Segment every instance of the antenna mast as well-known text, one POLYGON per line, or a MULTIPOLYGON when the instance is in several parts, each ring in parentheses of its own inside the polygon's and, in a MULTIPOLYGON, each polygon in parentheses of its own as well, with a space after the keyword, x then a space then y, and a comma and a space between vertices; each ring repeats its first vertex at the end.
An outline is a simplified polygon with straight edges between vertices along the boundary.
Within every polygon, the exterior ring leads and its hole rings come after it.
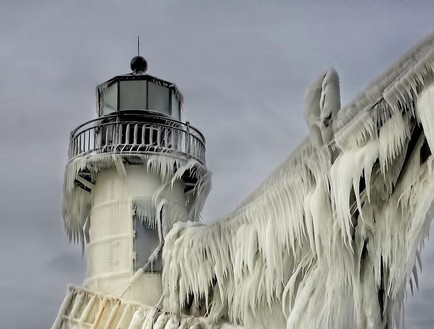
POLYGON ((137 39, 137 53, 139 57, 140 55, 140 36, 138 36, 137 39))

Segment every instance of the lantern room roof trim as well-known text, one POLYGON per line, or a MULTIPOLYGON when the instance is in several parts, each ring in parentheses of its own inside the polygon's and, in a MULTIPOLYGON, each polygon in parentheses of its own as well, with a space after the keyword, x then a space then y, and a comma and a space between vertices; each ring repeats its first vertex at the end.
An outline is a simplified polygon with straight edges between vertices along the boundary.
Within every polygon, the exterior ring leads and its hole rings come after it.
POLYGON ((173 90, 178 100, 182 105, 184 98, 182 94, 174 83, 164 80, 160 79, 148 74, 144 74, 128 73, 128 74, 116 76, 100 84, 96 87, 99 100, 99 95, 103 92, 109 87, 114 84, 121 81, 149 81, 151 82, 173 90))

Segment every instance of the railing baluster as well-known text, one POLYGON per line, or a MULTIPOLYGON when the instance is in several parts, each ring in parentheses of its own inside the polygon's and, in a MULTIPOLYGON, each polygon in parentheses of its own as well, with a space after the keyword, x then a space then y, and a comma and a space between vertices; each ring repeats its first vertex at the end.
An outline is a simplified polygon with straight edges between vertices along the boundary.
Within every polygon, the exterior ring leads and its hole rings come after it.
POLYGON ((78 152, 77 153, 75 149, 76 139, 75 137, 72 133, 71 135, 71 141, 69 151, 69 158, 71 158, 75 156, 78 152))
POLYGON ((157 148, 160 147, 160 130, 158 126, 153 125, 152 128, 152 145, 157 148))
POLYGON ((97 131, 95 127, 93 129, 93 140, 94 148, 96 149, 98 148, 97 141, 97 131))
POLYGON ((129 144, 130 140, 130 124, 127 124, 126 128, 125 143, 125 144, 129 144))
POLYGON ((189 155, 190 152, 190 144, 193 136, 190 135, 190 123, 188 120, 186 123, 186 132, 187 136, 186 141, 187 139, 186 151, 189 155))
POLYGON ((137 141, 138 130, 138 126, 137 122, 134 126, 134 133, 133 144, 138 144, 137 141))
POLYGON ((146 125, 144 124, 142 124, 141 135, 141 143, 139 144, 146 144, 145 133, 146 135, 146 125))
POLYGON ((150 146, 151 145, 153 144, 153 125, 146 125, 146 131, 147 139, 146 137, 145 143, 150 146))
POLYGON ((91 138, 90 136, 91 132, 89 129, 87 132, 88 143, 87 141, 87 150, 85 151, 89 151, 92 150, 91 145, 91 138))
POLYGON ((105 134, 106 134, 104 142, 104 149, 105 149, 110 145, 108 144, 112 144, 116 141, 114 139, 115 135, 114 126, 108 125, 106 125, 105 128, 105 134))
POLYGON ((161 147, 162 146, 161 143, 162 145, 161 140, 161 127, 157 126, 156 128, 157 132, 157 139, 156 143, 157 147, 161 147))
POLYGON ((117 143, 118 145, 122 144, 122 123, 118 123, 116 124, 117 126, 116 132, 117 136, 117 143))
POLYGON ((170 128, 171 146, 171 150, 176 150, 176 146, 175 131, 173 128, 170 128))
POLYGON ((97 128, 93 127, 90 129, 91 139, 91 145, 92 143, 91 149, 92 151, 96 151, 97 150, 96 139, 96 129, 97 128))
POLYGON ((87 131, 84 131, 82 135, 83 137, 83 148, 84 152, 87 152, 87 141, 86 134, 87 136, 87 131))

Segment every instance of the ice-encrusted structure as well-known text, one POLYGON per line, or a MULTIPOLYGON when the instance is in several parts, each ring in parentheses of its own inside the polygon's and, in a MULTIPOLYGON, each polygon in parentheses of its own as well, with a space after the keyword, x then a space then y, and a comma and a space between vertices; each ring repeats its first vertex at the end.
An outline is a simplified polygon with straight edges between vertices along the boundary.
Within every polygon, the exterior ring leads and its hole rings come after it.
POLYGON ((163 305, 166 310, 178 315, 189 309, 199 310, 214 323, 223 321, 249 328, 401 328, 403 324, 403 303, 407 285, 417 285, 417 266, 421 267, 419 255, 431 221, 431 207, 434 197, 434 166, 432 152, 434 145, 434 35, 430 35, 395 64, 350 105, 340 108, 337 73, 330 71, 315 82, 306 95, 307 106, 305 112, 311 134, 271 176, 233 212, 210 225, 194 223, 177 223, 167 235, 163 252, 163 305))
MULTIPOLYGON (((182 136, 172 133, 172 142, 159 148, 135 145, 137 128, 129 132, 130 124, 125 124, 125 136, 134 135, 134 144, 111 142, 110 148, 99 147, 100 141, 89 139, 94 145, 91 153, 80 149, 85 143, 73 144, 79 156, 71 158, 66 169, 63 210, 65 227, 71 240, 85 245, 90 223, 92 196, 85 188, 91 189, 96 176, 104 174, 114 182, 128 170, 133 178, 134 165, 161 178, 160 185, 151 197, 131 197, 119 190, 123 184, 113 184, 116 193, 126 197, 109 211, 123 211, 152 227, 162 225, 159 231, 163 249, 163 295, 159 303, 153 307, 111 289, 112 294, 97 290, 88 285, 84 288, 70 287, 53 328, 173 329, 178 328, 283 328, 292 329, 403 328, 403 304, 407 286, 411 289, 418 285, 418 271, 421 267, 420 252, 431 222, 434 193, 434 165, 432 153, 434 146, 434 34, 421 42, 377 80, 351 104, 341 109, 338 74, 332 69, 320 76, 306 92, 304 112, 310 135, 266 180, 231 213, 210 225, 197 223, 201 210, 210 189, 210 175, 200 158, 178 156, 183 149, 173 147, 182 136), (182 205, 164 195, 186 174, 189 178, 190 188, 182 205), (166 215, 160 218, 163 207, 166 215)), ((143 268, 131 273, 131 285, 121 289, 140 290, 141 285, 132 286, 143 276, 143 268)), ((95 219, 93 228, 111 216, 116 225, 116 214, 95 219)))
POLYGON ((214 323, 208 318, 203 316, 185 315, 179 315, 156 308, 120 298, 118 298, 79 287, 70 286, 60 309, 59 314, 52 328, 75 328, 73 329, 84 328, 131 329, 166 329, 191 328, 240 329, 243 327, 226 323, 214 323))
POLYGON ((79 243, 84 247, 87 224, 91 209, 91 194, 76 185, 76 178, 79 172, 85 171, 90 175, 96 176, 99 172, 116 167, 117 162, 122 162, 124 158, 135 164, 144 166, 151 172, 157 173, 162 181, 161 190, 169 187, 187 171, 195 178, 195 183, 186 201, 186 207, 176 207, 176 205, 165 202, 164 195, 155 194, 153 198, 145 199, 141 198, 130 200, 132 211, 141 219, 148 222, 150 226, 157 226, 156 214, 165 206, 169 216, 165 216, 172 221, 165 223, 169 228, 176 222, 190 220, 199 220, 200 212, 211 188, 211 175, 204 165, 193 159, 187 160, 169 154, 165 155, 140 154, 136 152, 131 154, 125 153, 121 154, 107 153, 93 154, 77 157, 69 162, 65 171, 63 199, 63 215, 65 228, 70 240, 79 243))

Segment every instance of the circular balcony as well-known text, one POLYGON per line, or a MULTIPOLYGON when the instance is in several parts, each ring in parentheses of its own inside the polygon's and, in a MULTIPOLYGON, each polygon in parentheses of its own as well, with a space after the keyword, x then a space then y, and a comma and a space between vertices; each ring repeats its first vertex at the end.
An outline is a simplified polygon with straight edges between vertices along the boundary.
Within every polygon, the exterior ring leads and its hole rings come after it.
POLYGON ((111 153, 134 155, 135 154, 165 154, 176 157, 193 158, 203 165, 205 165, 205 138, 198 130, 186 123, 181 122, 162 115, 154 114, 147 112, 146 114, 140 111, 140 114, 132 112, 126 112, 121 115, 117 114, 109 115, 84 123, 71 132, 69 151, 69 160, 90 154, 111 153))

